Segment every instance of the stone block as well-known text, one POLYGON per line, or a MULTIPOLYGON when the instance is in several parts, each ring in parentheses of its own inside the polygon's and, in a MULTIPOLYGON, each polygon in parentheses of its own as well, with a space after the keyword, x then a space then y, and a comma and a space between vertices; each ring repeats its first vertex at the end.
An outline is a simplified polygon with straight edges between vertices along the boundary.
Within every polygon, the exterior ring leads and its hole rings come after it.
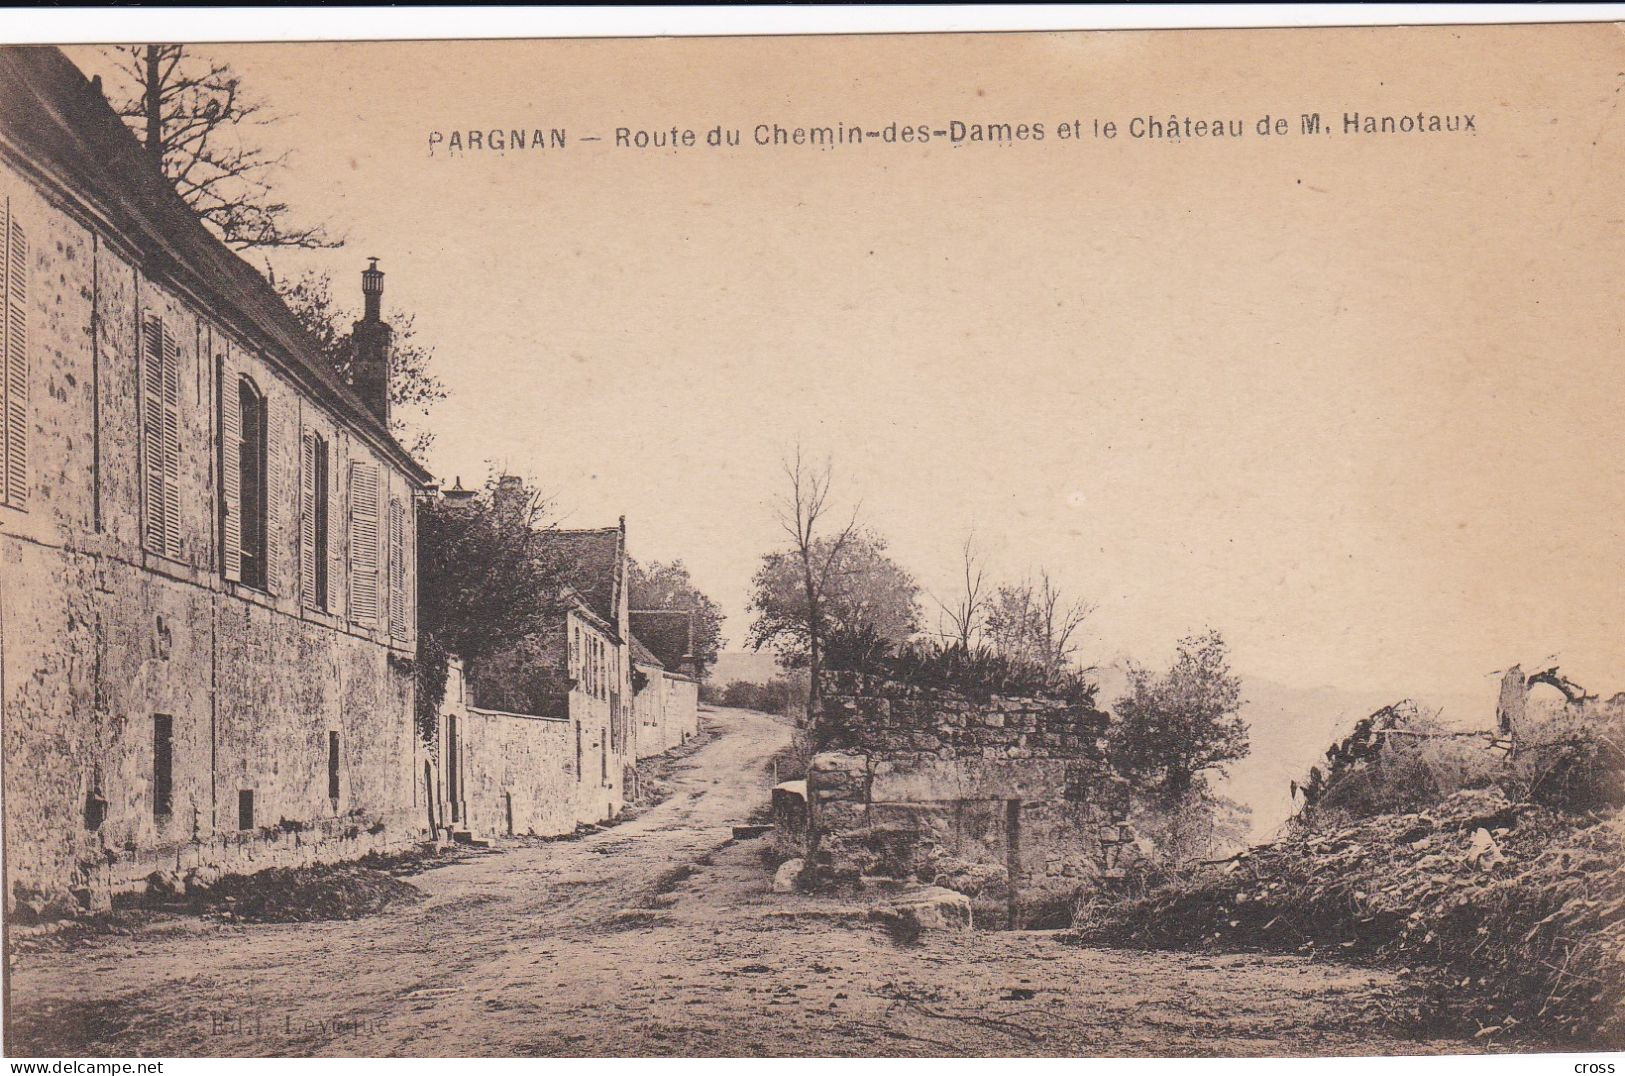
POLYGON ((973 930, 971 901, 966 895, 944 888, 932 886, 906 893, 871 911, 871 918, 884 924, 895 938, 911 942, 927 932, 944 932, 965 933, 973 930))
POLYGON ((775 873, 772 884, 773 893, 790 893, 795 891, 804 867, 804 860, 800 858, 794 858, 783 863, 775 873))

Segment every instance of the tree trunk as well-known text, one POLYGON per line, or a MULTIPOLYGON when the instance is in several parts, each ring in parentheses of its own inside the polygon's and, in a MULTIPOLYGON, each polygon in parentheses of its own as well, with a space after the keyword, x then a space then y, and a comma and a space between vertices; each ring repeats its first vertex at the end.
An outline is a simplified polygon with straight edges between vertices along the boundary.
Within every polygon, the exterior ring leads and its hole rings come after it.
POLYGON ((821 650, 820 645, 820 619, 816 589, 812 580, 810 562, 806 567, 806 586, 808 601, 809 625, 809 667, 810 679, 808 693, 808 710, 806 726, 809 730, 815 727, 819 719, 821 650))

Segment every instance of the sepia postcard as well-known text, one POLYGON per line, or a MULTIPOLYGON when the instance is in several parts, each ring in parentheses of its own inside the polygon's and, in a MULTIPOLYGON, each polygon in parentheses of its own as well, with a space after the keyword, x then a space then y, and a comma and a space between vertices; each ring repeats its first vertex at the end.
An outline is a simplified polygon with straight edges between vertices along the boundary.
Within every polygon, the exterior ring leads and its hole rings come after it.
POLYGON ((177 40, 0 45, 0 693, 3 714, 4 1052, 74 1073, 162 1073, 154 1058, 1297 1057, 1577 1053, 1575 1073, 1612 1072, 1625 1028, 1625 34, 1615 23, 395 40, 381 13, 371 40, 177 40))

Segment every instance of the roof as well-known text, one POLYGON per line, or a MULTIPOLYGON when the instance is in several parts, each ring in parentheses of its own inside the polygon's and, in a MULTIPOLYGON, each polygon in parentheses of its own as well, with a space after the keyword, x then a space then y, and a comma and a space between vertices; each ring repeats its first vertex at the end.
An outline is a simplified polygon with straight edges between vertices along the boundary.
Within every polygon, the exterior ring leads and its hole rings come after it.
POLYGON ((319 399, 416 481, 426 484, 432 477, 397 443, 385 425, 331 367, 297 319, 261 274, 212 235, 147 157, 145 150, 98 90, 60 50, 46 46, 0 46, 0 149, 49 191, 76 204, 111 243, 122 245, 147 274, 175 287, 319 399))
POLYGON ((692 659, 692 613, 687 610, 635 610, 630 612, 631 629, 641 638, 667 669, 676 671, 686 659, 692 659))
POLYGON ((640 640, 635 635, 631 635, 629 642, 634 663, 649 666, 665 668, 664 663, 640 640))
POLYGON ((593 613, 619 630, 617 610, 619 604, 624 546, 624 537, 619 527, 585 530, 551 529, 540 533, 544 555, 556 557, 565 583, 581 597, 593 613))

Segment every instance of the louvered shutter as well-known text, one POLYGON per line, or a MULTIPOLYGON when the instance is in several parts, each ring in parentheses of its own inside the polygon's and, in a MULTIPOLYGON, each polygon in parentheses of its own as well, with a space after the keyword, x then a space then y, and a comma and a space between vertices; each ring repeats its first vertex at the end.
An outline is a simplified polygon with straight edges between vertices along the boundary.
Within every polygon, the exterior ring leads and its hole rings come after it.
POLYGON ((378 470, 374 464, 352 461, 350 469, 350 605, 351 619, 359 623, 375 624, 378 616, 379 502, 378 470))
POLYGON ((180 481, 179 350, 173 335, 159 323, 162 342, 163 416, 164 463, 162 479, 164 507, 164 554, 178 560, 181 555, 180 506, 179 485, 180 481))
POLYGON ((153 317, 147 320, 141 355, 141 386, 143 417, 143 482, 147 504, 146 548, 153 553, 167 556, 168 544, 166 477, 168 467, 167 440, 165 434, 165 392, 163 326, 161 319, 153 317))
POLYGON ((328 564, 327 611, 339 615, 344 615, 344 596, 347 592, 345 568, 346 543, 340 539, 338 531, 340 524, 339 508, 343 503, 339 489, 339 483, 344 472, 340 465, 340 441, 335 437, 328 445, 328 460, 327 523, 328 527, 327 548, 328 564))
POLYGON ((29 365, 27 343, 28 322, 27 311, 28 243, 21 225, 11 216, 9 199, 6 204, 3 223, 5 230, 4 306, 5 312, 3 359, 3 415, 0 419, 0 429, 3 433, 4 465, 0 480, 0 500, 16 508, 25 507, 28 499, 28 397, 29 365))
POLYGON ((289 497, 288 454, 285 448, 288 442, 285 427, 287 409, 281 396, 267 390, 264 400, 265 471, 264 480, 266 485, 264 531, 266 556, 265 585, 267 593, 276 594, 281 590, 280 572, 283 560, 284 548, 290 533, 283 523, 291 514, 288 503, 289 497))
POLYGON ((301 438, 300 473, 300 543, 299 554, 300 576, 300 592, 305 606, 317 608, 316 561, 316 445, 314 434, 305 431, 301 438))
POLYGON ((404 530, 404 509, 400 499, 391 499, 389 513, 389 602, 391 633, 395 638, 404 640, 406 635, 405 553, 404 530))
POLYGON ((242 430, 238 380, 229 364, 222 360, 220 378, 221 480, 221 538, 223 575, 227 580, 240 581, 242 577, 241 454, 242 430))

